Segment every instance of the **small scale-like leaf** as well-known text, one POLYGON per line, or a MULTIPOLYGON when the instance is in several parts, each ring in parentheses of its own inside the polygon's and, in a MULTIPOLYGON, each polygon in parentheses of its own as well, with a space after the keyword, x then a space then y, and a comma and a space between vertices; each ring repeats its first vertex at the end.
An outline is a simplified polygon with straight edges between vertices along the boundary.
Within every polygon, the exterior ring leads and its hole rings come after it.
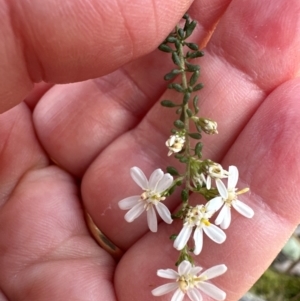
POLYGON ((170 240, 175 241, 176 237, 177 239, 178 234, 172 234, 169 238, 170 240))
POLYGON ((200 73, 198 70, 194 72, 190 79, 189 84, 190 85, 192 86, 195 85, 199 77, 200 73))
POLYGON ((192 50, 197 51, 198 49, 198 45, 194 43, 186 43, 184 44, 192 50))
POLYGON ((193 104, 195 112, 196 115, 199 111, 198 103, 199 97, 196 95, 193 100, 193 104))
POLYGON ((202 138, 201 134, 199 133, 190 133, 188 134, 191 138, 196 139, 198 140, 202 138))
POLYGON ((184 105, 188 103, 190 97, 190 93, 186 93, 184 94, 183 103, 184 105))
POLYGON ((173 49, 169 46, 166 44, 163 43, 159 45, 158 49, 164 52, 170 53, 173 52, 173 49))
POLYGON ((167 86, 169 87, 167 88, 174 89, 178 92, 184 92, 184 90, 182 86, 180 84, 176 83, 173 83, 167 86))
POLYGON ((181 61, 177 52, 174 51, 172 54, 172 59, 175 65, 176 64, 178 66, 180 66, 181 65, 181 61))
POLYGON ((177 38, 175 37, 170 36, 167 38, 167 42, 171 43, 175 43, 177 40, 177 38))
POLYGON ((188 200, 189 195, 186 189, 183 189, 181 192, 181 198, 183 202, 187 202, 188 200))
POLYGON ((202 89, 204 86, 202 83, 201 83, 197 84, 197 85, 193 87, 193 91, 197 91, 202 89))
POLYGON ((179 35, 180 39, 184 39, 185 35, 185 34, 182 28, 179 28, 177 32, 178 32, 178 37, 179 35))
POLYGON ((189 25, 186 30, 185 38, 186 36, 186 38, 190 36, 193 32, 197 24, 197 23, 194 19, 189 25))
POLYGON ((188 158, 186 157, 182 157, 178 160, 182 163, 187 163, 188 162, 188 158))
POLYGON ((187 56, 188 58, 192 59, 196 58, 205 56, 204 55, 204 52, 202 51, 194 51, 196 52, 189 53, 187 56))
POLYGON ((170 80, 177 76, 178 74, 182 72, 182 71, 178 69, 175 69, 173 70, 164 76, 165 81, 166 80, 170 80))
POLYGON ((192 72, 198 71, 200 70, 200 66, 198 65, 194 65, 186 62, 185 64, 186 68, 187 71, 192 72))
POLYGON ((179 176, 179 174, 176 168, 172 166, 168 166, 166 169, 168 173, 174 176, 179 176))
POLYGON ((186 111, 188 116, 191 118, 193 116, 193 112, 188 108, 186 111))
POLYGON ((184 129, 184 124, 181 120, 177 120, 174 122, 174 126, 179 129, 184 129))
POLYGON ((174 107, 179 106, 177 105, 171 101, 169 100, 162 100, 161 103, 162 106, 167 107, 174 107))
POLYGON ((203 144, 200 142, 198 142, 195 147, 195 155, 199 157, 200 159, 202 156, 202 152, 203 144))

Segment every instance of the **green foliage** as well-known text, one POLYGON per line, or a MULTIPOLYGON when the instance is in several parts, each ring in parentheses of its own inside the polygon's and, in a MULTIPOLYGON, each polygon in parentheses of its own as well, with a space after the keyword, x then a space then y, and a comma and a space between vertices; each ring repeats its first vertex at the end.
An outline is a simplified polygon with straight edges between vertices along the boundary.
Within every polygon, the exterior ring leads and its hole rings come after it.
POLYGON ((250 292, 254 293, 255 295, 260 296, 268 301, 300 301, 300 277, 293 276, 282 274, 276 272, 271 269, 268 269, 255 284, 251 289, 250 292))

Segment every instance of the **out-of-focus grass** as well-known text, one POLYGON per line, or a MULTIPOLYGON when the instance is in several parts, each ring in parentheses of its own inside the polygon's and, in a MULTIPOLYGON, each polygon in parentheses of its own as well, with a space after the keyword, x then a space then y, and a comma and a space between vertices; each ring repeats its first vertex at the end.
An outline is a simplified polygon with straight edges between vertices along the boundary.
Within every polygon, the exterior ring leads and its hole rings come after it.
POLYGON ((268 301, 300 301, 300 277, 293 276, 282 274, 276 272, 270 268, 266 271, 251 289, 250 291, 256 295, 261 297, 268 301))

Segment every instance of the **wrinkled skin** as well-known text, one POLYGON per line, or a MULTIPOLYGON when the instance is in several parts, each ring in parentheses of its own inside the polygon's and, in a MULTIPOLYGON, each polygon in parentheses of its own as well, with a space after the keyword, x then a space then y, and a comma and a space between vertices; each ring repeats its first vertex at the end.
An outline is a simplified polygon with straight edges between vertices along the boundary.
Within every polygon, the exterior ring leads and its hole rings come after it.
MULTIPOLYGON (((177 99, 178 95, 166 89, 162 76, 173 67, 168 55, 155 50, 158 45, 171 30, 191 4, 189 0, 105 1, 87 0, 2 1, 0 5, 0 111, 0 177, 0 301, 46 301, 51 300, 100 301, 170 300, 170 296, 151 297, 150 289, 168 282, 155 276, 157 268, 173 268, 178 254, 167 237, 180 230, 180 222, 175 221, 171 226, 160 223, 157 235, 148 232, 145 215, 129 225, 116 205, 120 199, 141 192, 129 176, 129 167, 138 166, 149 176, 156 167, 164 168, 174 161, 166 155, 168 151, 164 145, 175 117, 174 110, 159 107, 159 99, 177 99), (117 245, 124 250, 124 255, 118 263, 94 242, 88 231, 84 219, 83 208, 87 208, 97 225, 117 245)), ((250 221, 235 213, 224 244, 218 245, 206 239, 197 263, 205 267, 225 263, 229 272, 213 280, 215 284, 227 292, 229 301, 238 300, 268 267, 300 220, 300 191, 297 185, 300 180, 299 100, 300 90, 299 72, 300 62, 300 1, 266 0, 196 0, 188 12, 201 24, 193 38, 201 45, 205 45, 205 57, 200 59, 204 89, 199 92, 201 115, 218 121, 219 135, 204 137, 204 156, 219 162, 226 168, 232 164, 238 166, 240 171, 239 188, 250 187, 252 191, 241 199, 255 210, 255 217, 250 221)), ((177 193, 165 202, 172 211, 180 204, 179 198, 177 193)))

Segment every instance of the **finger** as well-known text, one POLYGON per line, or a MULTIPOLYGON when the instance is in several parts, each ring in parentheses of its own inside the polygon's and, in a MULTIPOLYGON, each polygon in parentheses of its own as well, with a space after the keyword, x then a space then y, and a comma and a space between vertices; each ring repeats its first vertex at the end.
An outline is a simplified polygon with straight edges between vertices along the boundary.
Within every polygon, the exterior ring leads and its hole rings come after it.
POLYGON ((191 0, 165 2, 153 0, 144 1, 142 5, 139 1, 112 1, 108 2, 92 0, 86 1, 63 1, 48 0, 43 2, 31 0, 23 2, 15 1, 6 2, 2 1, 1 5, 0 50, 1 58, 4 58, 0 76, 0 95, 1 101, 0 112, 5 111, 23 99, 32 87, 32 82, 42 81, 60 83, 79 81, 99 76, 110 72, 127 62, 149 52, 155 48, 181 17, 191 4, 191 0))
POLYGON ((23 104, 0 116, 1 128, 0 176, 1 180, 0 193, 1 197, 0 218, 0 299, 3 294, 9 300, 62 300, 70 298, 74 300, 97 300, 104 298, 111 301, 115 300, 115 294, 111 283, 114 266, 113 259, 92 240, 85 225, 82 208, 80 203, 78 188, 74 180, 67 174, 58 168, 53 166, 47 167, 48 162, 35 136, 31 118, 28 108, 23 104))
MULTIPOLYGON (((231 301, 238 300, 254 283, 270 264, 300 221, 299 189, 294 184, 300 181, 299 168, 300 141, 297 136, 297 129, 300 125, 299 118, 300 108, 298 98, 300 91, 300 80, 294 80, 284 84, 273 92, 255 114, 225 157, 223 165, 233 164, 238 165, 241 177, 237 187, 242 188, 249 185, 251 189, 251 194, 241 196, 242 200, 254 209, 256 215, 251 219, 247 219, 232 211, 233 218, 230 227, 226 230, 227 238, 223 244, 217 245, 208 239, 204 239, 204 245, 202 253, 196 258, 196 263, 205 268, 224 263, 228 268, 226 274, 214 279, 212 282, 227 293, 226 300, 231 301), (233 279, 239 279, 238 286, 233 279)), ((136 243, 132 249, 124 255, 116 272, 115 282, 117 286, 117 294, 123 301, 132 300, 130 289, 134 285, 138 290, 139 298, 150 299, 152 289, 170 281, 157 277, 155 272, 159 269, 176 268, 174 265, 179 255, 172 246, 172 242, 168 238, 173 234, 179 232, 183 222, 174 222, 171 226, 161 225, 157 234, 149 233, 136 243), (124 285, 125 272, 130 276, 124 285)), ((170 300, 170 294, 156 299, 158 300, 170 300)))
POLYGON ((1 192, 0 203, 1 207, 12 193, 16 185, 28 170, 40 168, 46 166, 48 163, 48 159, 39 144, 38 145, 31 120, 31 115, 29 110, 24 103, 12 110, 1 115, 0 116, 0 188, 1 192))
MULTIPOLYGON (((164 92, 166 87, 163 77, 168 70, 173 68, 173 63, 160 51, 156 50, 150 54, 130 63, 110 74, 94 80, 77 84, 56 86, 43 97, 36 108, 34 114, 34 120, 39 138, 50 157, 65 169, 77 176, 81 176, 91 162, 106 146, 123 133, 133 128, 148 111, 164 92)), ((214 1, 216 10, 205 4, 200 8, 195 4, 195 8, 201 17, 199 30, 193 36, 201 42, 207 34, 207 32, 219 18, 223 11, 219 9, 224 6, 225 1, 218 5, 219 1, 214 1)))
MULTIPOLYGON (((172 122, 176 117, 170 113, 166 113, 167 109, 161 109, 158 104, 149 113, 141 123, 135 129, 116 140, 95 160, 85 175, 82 185, 82 191, 85 206, 92 216, 96 224, 120 247, 126 248, 139 238, 147 229, 147 225, 144 219, 137 219, 134 224, 126 224, 122 219, 123 213, 118 210, 117 202, 127 196, 139 194, 140 190, 131 186, 131 179, 129 175, 129 169, 134 166, 142 168, 148 176, 155 169, 159 167, 165 167, 173 163, 166 156, 167 150, 164 144, 168 137, 172 122), (124 234, 120 236, 120 232, 124 234)), ((220 135, 216 137, 203 137, 204 149, 204 157, 219 161, 221 160, 254 113, 265 99, 266 91, 262 89, 241 71, 237 71, 236 65, 230 66, 224 58, 230 57, 230 53, 225 53, 220 57, 208 53, 207 57, 203 58, 203 70, 208 69, 208 73, 203 76, 206 86, 203 90, 201 109, 201 115, 210 117, 217 121, 220 127, 220 135), (224 87, 228 87, 229 82, 232 86, 225 95, 224 87), (215 85, 216 77, 219 81, 215 85)), ((275 89, 274 85, 280 83, 284 77, 291 76, 292 63, 299 66, 299 61, 295 63, 290 55, 294 48, 299 42, 299 32, 290 45, 281 54, 271 53, 277 66, 271 65, 267 61, 260 58, 251 66, 262 79, 263 73, 272 74, 270 82, 267 90, 275 89), (285 57, 285 64, 277 57, 285 57), (278 75, 277 69, 284 71, 278 75)), ((258 18, 260 13, 264 16, 265 12, 257 1, 257 12, 252 14, 254 19, 258 18)), ((166 202, 173 210, 176 204, 171 199, 166 202)), ((228 23, 221 24, 230 30, 230 20, 226 19, 228 23)), ((236 2, 240 12, 247 9, 236 2)), ((298 17, 290 11, 290 21, 298 17)), ((230 35, 222 38, 231 44, 230 35)), ((244 56, 240 55, 236 60, 244 61, 244 56)), ((281 20, 287 20, 287 16, 282 16, 281 20)), ((247 39, 246 32, 242 39, 247 39)), ((249 18, 249 25, 253 21, 249 18)), ((241 47, 237 42, 236 47, 241 47)))

